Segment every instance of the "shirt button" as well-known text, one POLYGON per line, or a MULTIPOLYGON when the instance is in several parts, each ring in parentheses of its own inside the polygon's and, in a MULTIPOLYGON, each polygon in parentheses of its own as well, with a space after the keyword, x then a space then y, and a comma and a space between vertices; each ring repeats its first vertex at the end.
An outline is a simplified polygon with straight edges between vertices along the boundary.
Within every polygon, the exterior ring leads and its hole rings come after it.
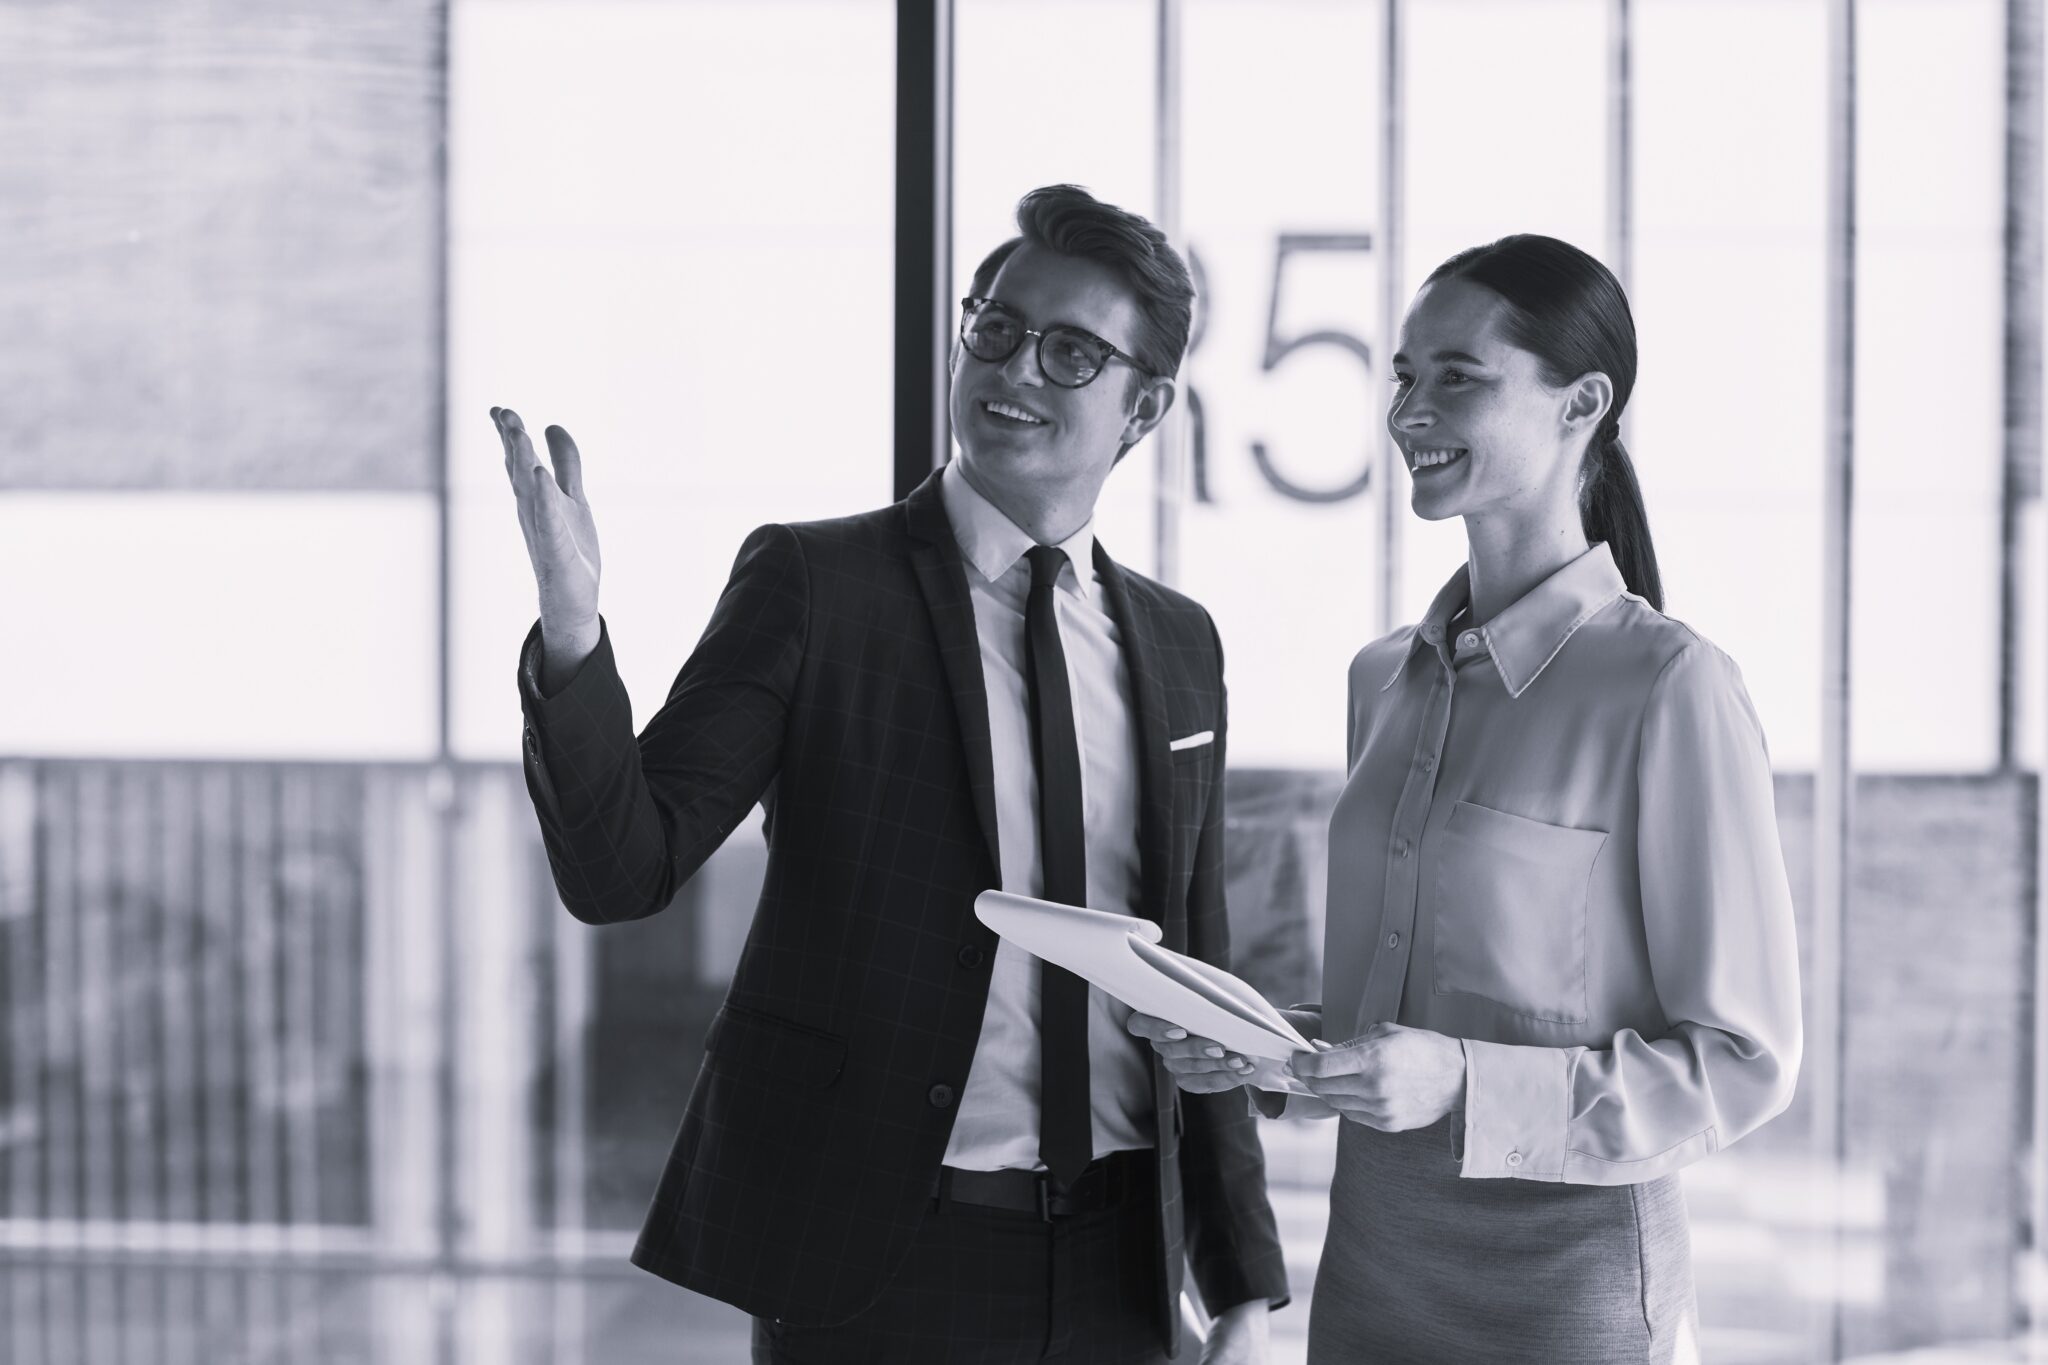
POLYGON ((1408 855, 1410 850, 1410 846, 1407 840, 1403 839, 1396 842, 1395 851, 1397 858, 1405 859, 1408 855))
POLYGON ((1479 638, 1476 633, 1468 631, 1461 635, 1459 639, 1460 646, 1466 648, 1475 648, 1479 643, 1479 638))
POLYGON ((1398 932, 1388 934, 1387 945, 1388 949, 1394 949, 1398 947, 1399 943, 1399 936, 1398 932))
POLYGON ((980 967, 985 959, 985 954, 982 948, 975 945, 969 945, 961 947, 956 956, 959 964, 962 968, 973 969, 980 967))
POLYGON ((1506 1155, 1506 1162, 1509 1167, 1518 1167, 1522 1164, 1523 1158, 1519 1152, 1511 1151, 1506 1155))
POLYGON ((1434 757, 1425 756, 1420 763, 1421 770, 1427 773, 1433 771, 1434 765, 1434 757))
POLYGON ((946 1084, 936 1084, 928 1092, 928 1101, 932 1107, 942 1109, 950 1106, 954 1098, 954 1089, 946 1084))

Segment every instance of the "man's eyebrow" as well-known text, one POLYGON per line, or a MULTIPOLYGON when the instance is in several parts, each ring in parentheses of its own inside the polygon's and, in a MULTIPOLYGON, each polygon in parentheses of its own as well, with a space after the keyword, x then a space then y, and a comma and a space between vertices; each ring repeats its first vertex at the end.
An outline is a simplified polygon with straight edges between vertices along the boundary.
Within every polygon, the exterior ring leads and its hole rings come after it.
MULTIPOLYGON (((1432 354, 1431 359, 1435 362, 1458 362, 1478 366, 1484 366, 1486 362, 1477 357, 1464 352, 1452 350, 1440 350, 1432 354)), ((1391 359, 1397 363, 1407 362, 1408 358, 1404 352, 1397 352, 1391 359)))

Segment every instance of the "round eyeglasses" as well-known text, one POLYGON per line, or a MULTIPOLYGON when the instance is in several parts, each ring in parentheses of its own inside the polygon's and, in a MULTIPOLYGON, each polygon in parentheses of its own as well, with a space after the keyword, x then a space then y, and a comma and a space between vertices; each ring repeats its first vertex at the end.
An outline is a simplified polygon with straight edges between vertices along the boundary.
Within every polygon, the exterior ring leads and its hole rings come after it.
POLYGON ((1037 337, 1037 358, 1040 370, 1052 384, 1071 389, 1083 388, 1096 378, 1112 358, 1121 359, 1147 377, 1156 377, 1143 363, 1097 335, 1069 325, 1057 324, 1039 331, 1025 327, 1021 315, 997 301, 979 297, 963 298, 960 340, 968 354, 986 363, 1001 363, 1014 355, 1027 337, 1037 337))

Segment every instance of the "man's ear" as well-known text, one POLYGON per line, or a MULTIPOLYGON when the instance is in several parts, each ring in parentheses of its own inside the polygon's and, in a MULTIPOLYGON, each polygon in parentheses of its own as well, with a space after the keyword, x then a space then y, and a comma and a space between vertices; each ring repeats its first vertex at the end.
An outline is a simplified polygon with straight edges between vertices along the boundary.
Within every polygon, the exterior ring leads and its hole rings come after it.
POLYGON ((1173 379, 1161 377, 1142 381, 1136 404, 1123 431, 1122 440, 1126 448, 1136 443, 1158 426, 1171 408, 1177 394, 1177 385, 1173 379))

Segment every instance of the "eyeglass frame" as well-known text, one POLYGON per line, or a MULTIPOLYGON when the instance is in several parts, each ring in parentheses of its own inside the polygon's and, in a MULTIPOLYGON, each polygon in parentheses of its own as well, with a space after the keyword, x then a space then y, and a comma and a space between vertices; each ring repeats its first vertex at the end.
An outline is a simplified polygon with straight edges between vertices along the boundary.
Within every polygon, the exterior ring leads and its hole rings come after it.
POLYGON ((1024 338, 1037 337, 1033 358, 1048 381, 1059 387, 1076 390, 1087 387, 1100 377, 1103 369, 1077 384, 1064 384, 1052 377, 1045 367, 1042 351, 1048 330, 1061 330, 1078 334, 1103 347, 1110 353, 1103 363, 1106 368, 1107 359, 1121 359, 1145 378, 1155 380, 1162 377, 1138 359, 1101 336, 1072 324, 1055 323, 1043 330, 1022 326, 1024 316, 1011 306, 988 296, 969 296, 961 299, 962 313, 958 337, 966 354, 982 363, 1003 364, 1012 359, 1024 345, 1024 338), (966 326, 971 317, 984 305, 994 305, 1014 317, 1019 325, 1020 339, 1010 351, 997 359, 986 359, 976 354, 966 340, 966 326))

